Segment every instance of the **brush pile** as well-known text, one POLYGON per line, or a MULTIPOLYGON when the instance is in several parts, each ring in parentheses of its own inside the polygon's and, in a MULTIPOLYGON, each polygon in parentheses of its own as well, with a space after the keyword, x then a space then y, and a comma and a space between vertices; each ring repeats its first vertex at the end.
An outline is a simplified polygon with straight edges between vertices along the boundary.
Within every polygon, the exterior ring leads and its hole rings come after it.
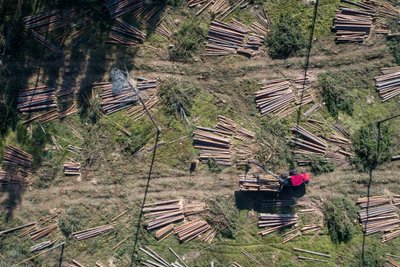
POLYGON ((265 228, 257 233, 261 235, 263 235, 262 236, 270 234, 284 228, 297 224, 298 220, 298 215, 294 214, 275 214, 261 213, 259 214, 259 218, 258 227, 261 228, 265 228))
POLYGON ((289 109, 289 108, 295 101, 295 95, 290 87, 290 83, 288 80, 276 79, 274 80, 265 80, 260 83, 262 89, 256 92, 255 93, 255 100, 257 108, 259 109, 262 116, 269 114, 273 114, 279 117, 284 117, 289 109))
POLYGON ((393 67, 389 68, 383 68, 381 69, 382 75, 378 76, 374 78, 376 83, 376 88, 382 100, 382 102, 385 102, 395 97, 400 95, 400 67, 393 67))
POLYGON ((279 192, 281 188, 281 186, 277 178, 276 178, 271 175, 266 175, 246 174, 241 174, 243 175, 239 175, 239 187, 240 191, 260 191, 275 192, 279 192))
POLYGON ((46 86, 40 86, 36 87, 32 87, 20 90, 19 90, 18 94, 17 103, 17 107, 20 112, 33 112, 41 110, 46 110, 57 107, 56 100, 56 92, 54 88, 46 86))
POLYGON ((143 1, 141 0, 105 0, 105 5, 110 14, 111 18, 114 19, 123 15, 127 13, 132 12, 138 9, 143 7, 143 1))
POLYGON ((115 19, 116 25, 117 26, 113 26, 110 33, 108 43, 119 44, 127 46, 136 45, 140 43, 143 43, 146 37, 146 33, 145 33, 137 28, 127 23, 120 19, 115 19))
POLYGON ((64 175, 69 176, 80 176, 80 167, 81 169, 80 163, 74 162, 66 162, 63 167, 64 169, 64 175))
POLYGON ((107 225, 104 225, 88 229, 82 231, 74 232, 71 235, 75 238, 80 241, 95 237, 111 231, 115 227, 111 224, 107 225))
POLYGON ((382 233, 382 242, 386 242, 400 236, 400 220, 397 211, 396 206, 392 204, 391 200, 386 196, 375 196, 371 197, 365 197, 357 199, 357 204, 362 208, 358 213, 359 217, 363 230, 366 235, 377 233, 382 233))

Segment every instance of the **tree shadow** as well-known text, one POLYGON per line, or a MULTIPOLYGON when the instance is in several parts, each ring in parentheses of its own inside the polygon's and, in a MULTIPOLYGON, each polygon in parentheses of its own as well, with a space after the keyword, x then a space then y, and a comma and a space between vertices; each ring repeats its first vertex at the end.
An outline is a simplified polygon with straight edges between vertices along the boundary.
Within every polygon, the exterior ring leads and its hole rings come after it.
POLYGON ((21 184, 17 183, 8 183, 10 184, 5 184, 1 185, 0 190, 1 194, 6 194, 6 196, 2 202, 0 203, 0 207, 3 207, 5 211, 5 222, 9 222, 13 217, 14 210, 20 203, 22 199, 22 196, 25 190, 25 186, 21 184))

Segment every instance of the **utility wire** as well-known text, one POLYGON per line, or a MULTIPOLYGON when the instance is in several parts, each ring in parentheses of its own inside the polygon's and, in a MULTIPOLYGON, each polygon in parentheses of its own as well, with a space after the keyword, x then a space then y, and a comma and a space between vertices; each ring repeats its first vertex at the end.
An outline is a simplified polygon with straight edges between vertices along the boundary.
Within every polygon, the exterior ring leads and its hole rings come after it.
MULTIPOLYGON (((316 20, 318 13, 319 0, 315 0, 314 7, 313 17, 312 22, 311 29, 308 42, 308 47, 304 68, 304 79, 303 81, 299 107, 297 113, 296 125, 296 129, 300 128, 299 127, 301 117, 302 107, 306 82, 307 75, 308 71, 311 54, 313 42, 315 28, 316 20)), ((295 134, 296 138, 300 137, 299 136, 299 134, 297 130, 295 134)), ((294 153, 292 153, 292 160, 294 163, 294 153)))
POLYGON ((147 108, 137 89, 127 80, 129 85, 136 93, 141 104, 142 105, 145 112, 154 126, 156 130, 156 135, 155 144, 153 147, 153 151, 150 165, 148 174, 147 181, 143 198, 140 211, 139 216, 136 227, 136 232, 134 236, 135 236, 133 244, 133 250, 131 259, 130 266, 134 266, 134 258, 137 253, 137 247, 143 214, 143 209, 145 205, 147 198, 148 190, 149 188, 153 170, 158 144, 161 131, 155 120, 147 108))
POLYGON ((311 29, 308 42, 308 49, 305 63, 304 72, 304 78, 302 88, 301 96, 300 100, 300 104, 297 115, 297 127, 298 127, 300 123, 302 106, 305 88, 307 75, 308 71, 312 48, 314 35, 316 20, 318 13, 319 0, 315 0, 313 16, 311 29))

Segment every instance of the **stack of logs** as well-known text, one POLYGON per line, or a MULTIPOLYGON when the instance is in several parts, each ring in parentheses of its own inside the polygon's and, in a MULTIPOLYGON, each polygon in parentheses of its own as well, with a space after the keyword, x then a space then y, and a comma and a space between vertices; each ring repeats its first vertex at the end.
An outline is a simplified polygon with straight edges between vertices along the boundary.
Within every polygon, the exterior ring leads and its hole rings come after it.
POLYGON ((72 235, 75 238, 80 241, 95 237, 111 231, 114 227, 112 224, 107 224, 109 225, 104 225, 88 229, 76 232, 73 232, 72 235))
POLYGON ((400 11, 387 2, 383 1, 379 1, 363 0, 362 2, 358 2, 347 0, 343 0, 341 1, 351 6, 342 6, 337 12, 334 22, 333 30, 336 31, 336 42, 355 42, 362 43, 369 35, 373 28, 377 34, 389 34, 389 28, 386 21, 388 19, 399 19, 400 11))
POLYGON ((245 174, 241 174, 243 175, 239 175, 239 187, 240 191, 262 191, 275 192, 279 192, 281 187, 279 182, 277 178, 276 178, 271 175, 265 175, 245 174))
POLYGON ((75 9, 63 10, 56 10, 58 9, 47 12, 44 12, 37 15, 28 16, 23 19, 24 24, 26 29, 32 31, 32 35, 37 41, 50 50, 55 53, 62 53, 61 49, 46 39, 42 34, 46 32, 55 30, 64 27, 68 25, 77 17, 77 13, 75 9))
POLYGON ((131 12, 140 8, 143 7, 143 1, 141 0, 105 0, 105 5, 110 14, 111 18, 114 19, 123 15, 129 12, 131 12))
POLYGON ((382 233, 382 241, 383 243, 391 240, 400 236, 400 220, 397 211, 396 206, 392 204, 391 200, 386 196, 375 196, 371 197, 365 197, 357 199, 357 204, 362 208, 358 213, 361 224, 365 235, 368 235, 376 233, 382 233))
POLYGON ((5 149, 3 160, 3 166, 4 170, 0 170, 0 184, 29 184, 32 182, 31 171, 31 167, 33 158, 32 155, 22 150, 8 144, 5 149))
POLYGON ((400 263, 399 263, 396 261, 391 257, 387 257, 385 262, 383 266, 384 267, 400 267, 400 263))
POLYGON ((158 103, 158 99, 156 95, 158 88, 158 80, 152 80, 141 77, 137 77, 135 86, 136 90, 134 90, 128 87, 118 93, 114 93, 112 89, 113 85, 109 82, 99 82, 93 83, 92 88, 94 90, 102 90, 101 97, 101 103, 102 109, 105 114, 111 114, 121 110, 126 109, 126 114, 138 118, 142 116, 145 112, 143 107, 141 103, 139 103, 138 98, 136 91, 138 91, 142 99, 148 99, 145 103, 146 107, 148 110, 154 107, 158 103))
POLYGON ((196 202, 184 204, 182 199, 171 200, 147 204, 143 208, 144 215, 147 219, 146 223, 148 231, 156 230, 155 235, 158 240, 162 240, 176 233, 180 241, 185 242, 198 238, 207 242, 211 242, 216 233, 207 222, 197 217, 191 217, 194 215, 204 212, 206 208, 205 203, 198 203, 196 202), (175 224, 182 222, 184 220, 184 224, 177 226, 175 224))
POLYGON ((206 45, 206 55, 224 55, 235 54, 238 48, 242 47, 244 43, 246 31, 240 28, 233 24, 228 24, 221 21, 212 21, 210 27, 208 35, 208 41, 206 45))
POLYGON ((162 257, 157 253, 148 247, 142 248, 141 246, 139 249, 149 257, 152 259, 150 260, 144 260, 141 256, 142 260, 141 262, 142 266, 153 267, 188 267, 188 265, 184 262, 182 257, 180 257, 170 246, 169 249, 171 252, 177 259, 175 262, 170 263, 162 257))
POLYGON ((74 162, 66 162, 63 167, 64 169, 64 175, 69 176, 80 176, 80 167, 81 169, 80 163, 74 162))
POLYGON ((143 32, 137 28, 125 22, 121 19, 116 19, 115 21, 117 26, 113 26, 110 33, 108 43, 119 44, 127 46, 135 45, 141 43, 145 40, 147 34, 143 32))
POLYGON ((274 214, 260 213, 259 216, 259 220, 258 227, 261 228, 266 228, 258 232, 258 234, 262 235, 262 236, 270 234, 284 228, 297 224, 298 220, 298 215, 294 214, 274 214))
POLYGON ((253 151, 252 144, 255 138, 255 134, 252 132, 238 125, 232 120, 222 116, 218 116, 218 122, 215 128, 197 127, 194 133, 193 141, 194 147, 200 150, 200 161, 207 164, 210 159, 214 159, 219 165, 226 166, 232 166, 233 158, 231 148, 234 148, 236 165, 244 165, 253 158, 253 151), (233 143, 233 139, 238 142, 233 143))
POLYGON ((134 91, 128 88, 118 93, 114 93, 112 90, 112 83, 106 82, 101 82, 97 83, 94 83, 92 89, 97 90, 102 89, 101 98, 101 104, 103 112, 108 115, 129 107, 133 105, 137 101, 137 97, 134 91))
POLYGON ((47 110, 56 107, 56 92, 54 88, 46 86, 40 86, 34 87, 19 90, 18 94, 17 103, 17 107, 20 112, 32 112, 42 110, 47 110))
POLYGON ((383 74, 374 78, 376 83, 376 88, 383 102, 387 101, 395 97, 400 95, 400 67, 390 67, 386 68, 381 68, 381 73, 383 74))
POLYGON ((262 89, 256 92, 255 93, 255 100, 257 108, 259 109, 262 116, 269 114, 273 114, 277 116, 282 117, 286 116, 290 106, 295 101, 295 97, 291 88, 290 87, 290 83, 288 80, 276 79, 275 80, 263 81, 260 84, 262 89))
POLYGON ((181 242, 187 242, 196 238, 198 238, 204 241, 209 241, 208 236, 212 236, 214 232, 211 227, 205 220, 198 218, 195 219, 190 221, 188 221, 183 224, 179 226, 174 227, 174 232, 178 237, 181 242))
POLYGON ((215 160, 218 164, 224 166, 228 166, 232 165, 231 153, 230 150, 231 142, 230 138, 226 138, 226 132, 221 131, 216 129, 201 127, 198 126, 194 132, 193 143, 194 147, 200 150, 200 154, 199 158, 201 163, 207 163, 211 159, 215 160))
POLYGON ((321 139, 305 129, 300 126, 296 126, 292 128, 293 135, 295 136, 291 139, 291 143, 297 148, 292 151, 296 154, 305 155, 313 154, 321 156, 325 156, 328 147, 325 141, 321 139))
POLYGON ((238 8, 244 9, 248 6, 250 1, 246 0, 241 0, 234 2, 230 3, 230 1, 226 0, 188 0, 188 6, 191 8, 196 7, 200 7, 199 11, 196 12, 196 15, 200 15, 201 13, 207 9, 210 13, 214 15, 219 19, 223 20, 227 17, 238 8))
POLYGON ((363 10, 347 8, 344 7, 339 10, 335 16, 333 29, 336 33, 336 42, 363 42, 369 36, 372 26, 373 22, 374 11, 367 10, 363 10))

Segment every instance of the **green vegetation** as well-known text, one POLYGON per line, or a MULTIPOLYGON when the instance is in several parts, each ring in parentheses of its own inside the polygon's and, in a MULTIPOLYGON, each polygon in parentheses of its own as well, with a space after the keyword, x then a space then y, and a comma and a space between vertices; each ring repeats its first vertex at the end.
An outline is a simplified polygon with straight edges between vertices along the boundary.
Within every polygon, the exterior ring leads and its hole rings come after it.
POLYGON ((212 173, 220 173, 222 172, 222 168, 215 159, 209 159, 207 163, 208 165, 209 171, 212 173))
POLYGON ((291 163, 291 156, 289 147, 287 142, 286 137, 290 135, 290 129, 288 124, 284 124, 282 121, 263 119, 261 122, 260 128, 257 134, 257 142, 259 146, 256 158, 262 164, 267 166, 272 169, 279 170, 280 168, 287 169, 291 163))
MULTIPOLYGON (((303 1, 291 0, 257 0, 258 3, 264 2, 264 7, 268 14, 273 24, 275 24, 279 19, 282 13, 286 13, 290 14, 295 17, 299 20, 301 30, 304 35, 308 35, 312 20, 313 14, 313 5, 307 4, 303 1)), ((335 12, 338 8, 340 0, 319 0, 318 16, 317 16, 315 28, 315 32, 314 36, 318 38, 321 37, 326 37, 331 35, 332 18, 334 17, 335 12)))
POLYGON ((347 88, 342 84, 340 78, 339 80, 336 74, 329 73, 325 73, 318 76, 318 84, 321 88, 321 94, 327 108, 329 112, 332 116, 336 118, 339 116, 339 112, 344 112, 348 114, 348 115, 352 115, 353 111, 353 99, 349 96, 347 92, 347 88))
POLYGON ((362 249, 359 250, 355 258, 355 262, 352 265, 352 267, 372 267, 383 266, 384 262, 384 251, 382 251, 379 240, 373 239, 372 239, 370 243, 365 245, 364 256, 363 258, 363 253, 362 249))
POLYGON ((223 238, 229 238, 231 239, 235 237, 235 232, 237 227, 236 224, 238 219, 239 213, 233 204, 234 203, 233 199, 228 199, 220 197, 214 200, 210 200, 207 219, 210 224, 214 226, 214 227, 223 238))
POLYGON ((205 40, 206 34, 206 30, 203 26, 201 21, 197 19, 191 19, 191 20, 183 22, 178 32, 174 36, 173 38, 176 42, 174 47, 170 49, 170 59, 174 61, 187 61, 191 59, 195 53, 199 51, 203 46, 205 40))
POLYGON ((378 129, 375 124, 369 124, 369 125, 361 127, 354 137, 353 140, 353 144, 356 156, 354 162, 357 166, 361 167, 365 170, 375 169, 378 165, 390 160, 391 137, 389 133, 389 127, 386 125, 381 125, 381 132, 380 136, 379 147, 378 146, 378 129))
POLYGON ((324 211, 323 209, 326 224, 330 235, 330 237, 333 243, 349 242, 355 234, 355 228, 353 224, 353 220, 355 220, 357 216, 356 210, 357 210, 353 202, 346 198, 334 198, 324 203, 324 211))
POLYGON ((397 65, 400 65, 400 36, 396 36, 388 38, 387 44, 394 58, 397 65))
POLYGON ((189 83, 184 83, 175 79, 167 79, 163 80, 160 86, 159 95, 164 110, 167 115, 172 115, 176 117, 180 117, 183 119, 187 120, 187 117, 190 116, 190 110, 193 104, 193 99, 195 95, 198 90, 193 84, 189 83))
POLYGON ((335 170, 335 166, 328 160, 324 158, 320 157, 314 157, 312 158, 311 159, 311 164, 310 162, 311 168, 311 170, 314 174, 319 175, 325 173, 333 172, 335 170))
POLYGON ((302 49, 305 45, 305 39, 301 29, 300 20, 289 13, 283 13, 281 15, 276 23, 272 25, 271 32, 267 36, 265 40, 268 46, 268 51, 271 57, 275 59, 282 59, 294 55, 298 50, 302 49))

